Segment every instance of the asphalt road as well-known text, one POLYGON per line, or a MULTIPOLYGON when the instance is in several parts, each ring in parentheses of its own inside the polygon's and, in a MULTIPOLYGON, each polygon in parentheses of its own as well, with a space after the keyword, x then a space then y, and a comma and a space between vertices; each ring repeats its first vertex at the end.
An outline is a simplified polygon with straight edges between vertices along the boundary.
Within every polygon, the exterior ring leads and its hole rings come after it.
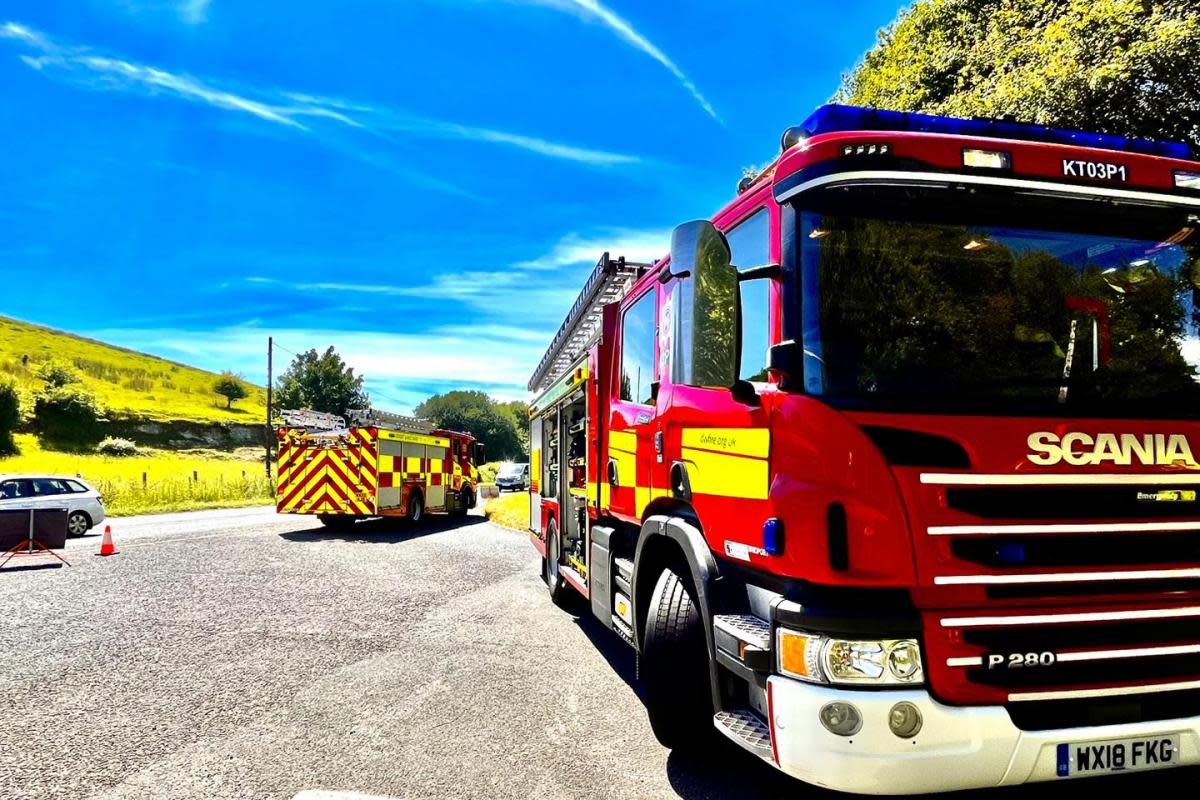
MULTIPOLYGON (((633 653, 597 624, 551 607, 539 576, 537 558, 524 535, 493 526, 477 516, 458 521, 432 517, 418 527, 370 522, 347 534, 333 534, 303 518, 277 517, 269 508, 128 518, 113 522, 119 556, 97 559, 98 535, 68 543, 73 568, 0 573, 0 797, 5 798, 374 798, 814 798, 830 796, 784 778, 730 745, 701 760, 667 752, 654 741, 635 687, 633 653)), ((986 796, 1062 797, 1062 786, 986 796)))

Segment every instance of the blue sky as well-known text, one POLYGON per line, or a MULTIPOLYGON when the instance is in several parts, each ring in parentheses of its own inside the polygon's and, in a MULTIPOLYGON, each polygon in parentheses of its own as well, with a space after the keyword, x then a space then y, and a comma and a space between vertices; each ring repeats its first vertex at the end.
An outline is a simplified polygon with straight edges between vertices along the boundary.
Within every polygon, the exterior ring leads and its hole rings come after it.
POLYGON ((9 0, 0 12, 0 142, 4 188, 0 200, 0 312, 215 370, 232 369, 263 384, 266 336, 275 334, 285 364, 291 352, 334 344, 366 377, 377 406, 403 412, 433 392, 478 387, 502 399, 522 398, 527 378, 601 251, 647 260, 665 253, 672 225, 711 214, 731 198, 742 167, 774 158, 780 133, 825 100, 898 9, 896 0, 843 0, 839 3, 591 0, 257 0, 9 0))

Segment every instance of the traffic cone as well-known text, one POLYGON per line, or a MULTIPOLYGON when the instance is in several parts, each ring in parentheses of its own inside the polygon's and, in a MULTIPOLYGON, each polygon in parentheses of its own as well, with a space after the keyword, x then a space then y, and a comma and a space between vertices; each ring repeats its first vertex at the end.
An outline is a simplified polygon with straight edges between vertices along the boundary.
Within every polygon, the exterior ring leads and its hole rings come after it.
POLYGON ((115 548, 112 538, 111 525, 106 524, 100 549, 96 555, 101 556, 110 556, 120 553, 115 548))

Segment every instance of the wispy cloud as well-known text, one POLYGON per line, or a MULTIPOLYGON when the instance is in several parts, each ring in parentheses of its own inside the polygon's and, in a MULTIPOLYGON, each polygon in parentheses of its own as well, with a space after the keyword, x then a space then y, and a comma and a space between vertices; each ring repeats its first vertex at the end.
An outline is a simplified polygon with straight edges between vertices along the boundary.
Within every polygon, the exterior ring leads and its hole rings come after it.
POLYGON ((116 344, 154 352, 158 355, 216 371, 230 369, 260 384, 265 381, 264 346, 269 333, 284 347, 296 352, 334 346, 347 363, 366 377, 368 390, 377 389, 375 406, 410 412, 412 406, 432 393, 457 388, 479 388, 500 399, 525 397, 524 384, 543 350, 545 339, 506 339, 501 349, 480 346, 497 332, 495 325, 459 326, 406 333, 380 332, 342 329, 266 328, 258 324, 244 324, 208 330, 193 330, 175 327, 125 327, 81 331, 83 335, 116 344), (396 398, 390 404, 378 392, 396 398))
POLYGON ((614 258, 624 256, 628 261, 650 263, 662 258, 669 248, 671 231, 666 229, 660 230, 637 230, 617 229, 584 236, 577 233, 568 233, 549 251, 538 258, 517 263, 515 267, 532 270, 548 270, 576 264, 593 263, 606 251, 614 258))
POLYGON ((120 58, 96 54, 89 49, 60 45, 41 33, 12 21, 0 26, 0 38, 17 41, 40 54, 20 56, 31 69, 68 76, 90 89, 144 92, 151 96, 171 95, 179 99, 244 114, 299 131, 311 132, 317 119, 389 138, 396 133, 422 138, 478 141, 514 148, 544 157, 599 167, 608 167, 640 163, 640 157, 557 142, 536 136, 414 115, 390 108, 303 93, 261 89, 235 91, 186 75, 120 58))
POLYGON ((589 22, 602 25, 628 44, 653 59, 673 75, 698 104, 704 112, 718 122, 722 121, 714 108, 690 78, 656 45, 640 32, 628 21, 597 0, 516 0, 519 2, 546 7, 567 13, 589 22))
POLYGON ((212 0, 181 0, 177 6, 178 13, 181 20, 187 24, 200 24, 207 21, 207 12, 212 0))

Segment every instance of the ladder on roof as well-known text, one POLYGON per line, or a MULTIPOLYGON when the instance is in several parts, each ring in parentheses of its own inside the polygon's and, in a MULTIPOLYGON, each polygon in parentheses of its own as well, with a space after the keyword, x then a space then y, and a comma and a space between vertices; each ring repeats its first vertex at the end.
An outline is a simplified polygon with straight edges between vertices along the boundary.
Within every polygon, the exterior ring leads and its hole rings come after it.
POLYGON ((342 430, 347 427, 344 419, 337 415, 305 409, 294 410, 286 409, 277 412, 277 419, 282 420, 282 427, 301 428, 318 431, 342 430))
POLYGON ((347 411, 347 416, 351 424, 358 427, 370 427, 383 428, 388 430, 422 434, 429 434, 436 428, 431 421, 415 417, 370 409, 351 409, 347 411))
POLYGON ((282 410, 277 414, 284 427, 302 428, 315 432, 334 432, 347 430, 348 425, 356 427, 375 427, 389 430, 423 434, 431 433, 435 426, 428 420, 371 409, 348 409, 346 418, 333 414, 305 409, 299 410, 282 410))
POLYGON ((526 387, 539 394, 548 389, 573 366, 599 336, 603 306, 621 300, 632 286, 653 265, 627 262, 623 256, 613 260, 606 251, 592 272, 526 387))

